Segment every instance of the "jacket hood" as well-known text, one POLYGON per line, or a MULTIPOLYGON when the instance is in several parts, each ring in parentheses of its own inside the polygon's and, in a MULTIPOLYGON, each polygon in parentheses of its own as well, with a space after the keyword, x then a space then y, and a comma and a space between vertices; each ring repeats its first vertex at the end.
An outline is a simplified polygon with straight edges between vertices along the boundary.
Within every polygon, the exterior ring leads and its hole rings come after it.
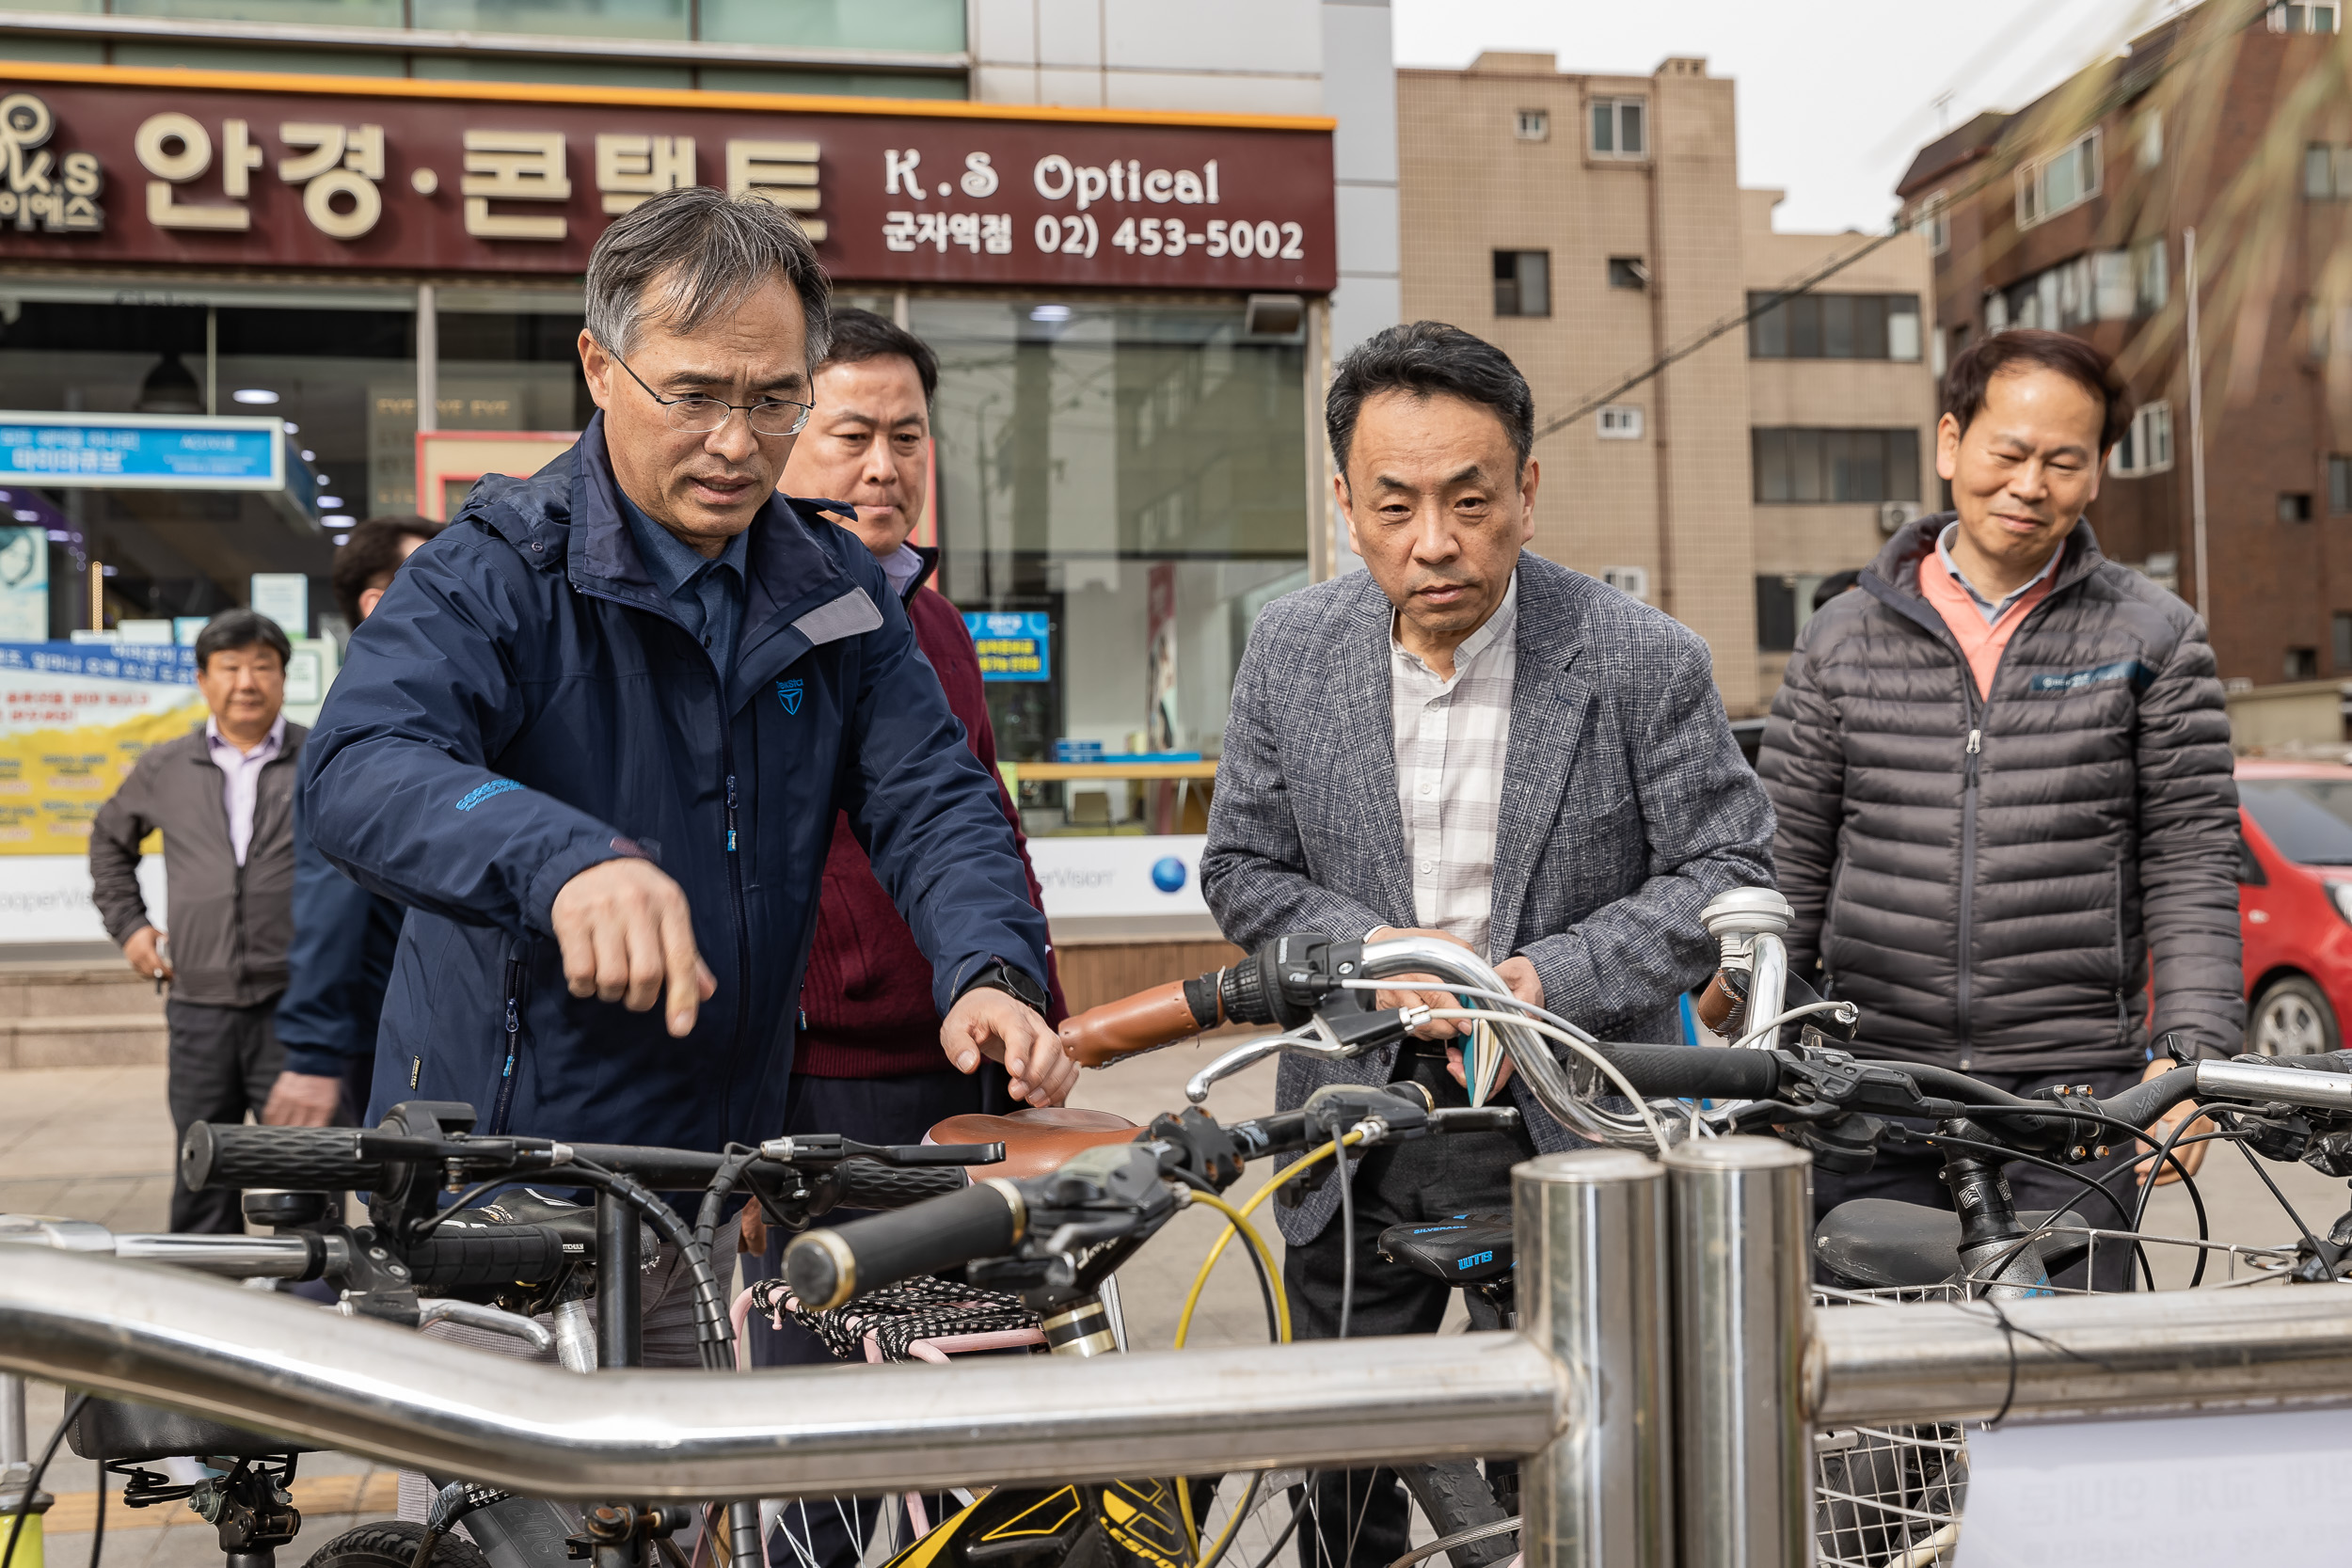
MULTIPOLYGON (((1935 549, 1938 538, 1958 514, 1948 511, 1915 520, 1895 534, 1861 576, 1861 584, 1883 598, 1896 596, 1925 601, 1917 580, 1922 561, 1935 549)), ((2088 519, 2080 519, 2062 546, 2052 592, 2062 589, 2090 575, 2106 560, 2088 519)))

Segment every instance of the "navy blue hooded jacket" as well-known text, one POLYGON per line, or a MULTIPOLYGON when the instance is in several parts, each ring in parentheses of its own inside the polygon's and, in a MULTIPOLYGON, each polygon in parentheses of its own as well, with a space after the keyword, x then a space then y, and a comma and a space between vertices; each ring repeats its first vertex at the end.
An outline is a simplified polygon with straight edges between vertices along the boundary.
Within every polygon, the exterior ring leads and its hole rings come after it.
POLYGON ((294 804, 294 884, 293 896, 294 934, 288 956, 289 980, 276 1009, 276 1034, 285 1053, 285 1069, 297 1073, 335 1077, 360 1071, 375 1052, 379 1020, 405 912, 397 903, 359 887, 326 861, 313 844, 298 790, 294 804))
POLYGON ((620 510, 598 417, 572 450, 529 480, 485 479, 449 528, 411 556, 376 611, 359 627, 304 758, 305 806, 317 847, 358 882, 409 906, 382 1016, 372 1118, 407 1097, 472 1101, 484 1131, 712 1149, 780 1132, 803 974, 835 812, 844 810, 931 967, 943 1014, 975 972, 998 959, 1042 976, 1046 936, 993 781, 975 759, 884 575, 853 533, 773 498, 751 526, 745 617, 730 678, 675 620, 640 560, 620 510), (717 990, 684 1040, 669 1037, 660 1006, 645 1013, 568 994, 549 915, 558 890, 586 867, 632 853, 652 858, 683 887, 717 990))

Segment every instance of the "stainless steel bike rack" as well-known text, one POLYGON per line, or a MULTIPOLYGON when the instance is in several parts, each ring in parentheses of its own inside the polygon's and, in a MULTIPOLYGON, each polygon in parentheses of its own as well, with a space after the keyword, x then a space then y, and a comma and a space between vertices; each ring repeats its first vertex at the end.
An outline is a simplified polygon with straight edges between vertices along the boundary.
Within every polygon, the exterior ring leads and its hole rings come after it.
POLYGON ((1559 1369, 1571 1418, 1556 1440, 1521 1467, 1522 1552, 1531 1568, 1670 1568, 1675 1560, 1673 1404, 1670 1379, 1665 1173, 1657 1163, 1630 1150, 1589 1149, 1540 1157, 1514 1168, 1515 1245, 1519 1261, 1521 1333, 1547 1353, 1559 1369))
POLYGON ((1810 1212, 1805 1151, 1769 1137, 1735 1136, 1680 1144, 1665 1157, 1672 1217, 1675 1293, 1673 1303, 1681 1557, 1685 1568, 1758 1568, 1807 1562, 1813 1527, 1810 1426, 1801 1399, 1808 1298, 1810 1212))
MULTIPOLYGON (((1917 1304, 1816 1313, 1808 1307, 1804 1155, 1768 1139, 1727 1138, 1681 1144, 1661 1165, 1633 1151, 1597 1149, 1537 1159, 1514 1171, 1524 1331, 915 1367, 843 1367, 749 1374, 615 1370, 591 1378, 456 1346, 182 1272, 21 1243, 0 1244, 0 1370, 165 1404, 412 1467, 428 1465, 538 1496, 657 1499, 930 1490, 951 1484, 1079 1480, 1483 1456, 1533 1458, 1523 1472, 1526 1568, 1803 1568, 1812 1544, 1808 1448, 1814 1426, 2005 1418, 2012 1423, 2352 1405, 2352 1292, 2334 1285, 1974 1304, 1917 1304)), ((21 1433, 0 1429, 0 1464, 24 1452, 21 1433)))

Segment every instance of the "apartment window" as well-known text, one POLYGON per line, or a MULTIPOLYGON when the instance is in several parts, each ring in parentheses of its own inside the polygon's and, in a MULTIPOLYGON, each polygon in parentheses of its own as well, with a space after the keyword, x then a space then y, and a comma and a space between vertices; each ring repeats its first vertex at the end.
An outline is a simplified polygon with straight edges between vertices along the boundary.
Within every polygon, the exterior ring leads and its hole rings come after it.
POLYGON ((2140 404, 2110 458, 2111 470, 2117 477, 2133 478, 2165 472, 2173 466, 2172 422, 2169 402, 2157 401, 2140 404))
POLYGON ((2288 682, 2312 681, 2318 679, 2317 650, 2311 647, 2290 647, 2285 650, 2282 670, 2283 679, 2288 682))
POLYGON ((1649 576, 1646 566, 1603 566, 1599 576, 1605 584, 1636 599, 1647 602, 1649 595, 1649 576))
POLYGON ((2312 493, 2303 492, 2282 492, 2278 494, 2276 510, 2278 520, 2283 523, 2298 523, 2311 521, 2313 515, 2312 493))
POLYGON ((1546 141, 1549 135, 1549 113, 1542 110, 1522 109, 1516 113, 1515 133, 1518 139, 1529 141, 1546 141))
POLYGON ((1798 635, 1816 612, 1815 599, 1825 578, 1823 575, 1786 574, 1756 577, 1757 641, 1759 653, 1792 652, 1798 635))
POLYGON ((2026 166, 2017 172, 2016 218, 2019 229, 2027 228, 2071 209, 2101 194, 2101 132, 2095 128, 2050 156, 2026 166))
POLYGON ((2352 145, 2333 145, 2315 143, 2307 146, 2304 157, 2303 173, 2304 195, 2310 200, 2352 199, 2352 145))
POLYGON ((1649 273, 1644 261, 1636 257, 1611 257, 1608 261, 1607 274, 1609 286, 1613 288, 1639 290, 1645 288, 1649 273))
POLYGON ((1915 224, 1925 230, 1931 255, 1940 256, 1949 251, 1950 229, 1947 192, 1939 191, 1922 200, 1915 224))
POLYGON ((2352 515, 2352 456, 2333 455, 2328 458, 2329 507, 2333 515, 2352 515))
POLYGON ((1548 317, 1550 313, 1549 280, 1549 251, 1536 250, 1495 251, 1493 257, 1494 313, 1500 317, 1548 317))
POLYGON ((1640 405, 1606 405, 1598 411, 1597 427, 1599 439, 1630 440, 1639 439, 1645 432, 1644 410, 1640 405))
POLYGON ((1919 441, 1916 427, 1888 429, 1757 428, 1752 432, 1755 501, 1765 504, 1878 503, 1919 500, 1919 441))
POLYGON ((2162 309, 2169 302, 2169 245, 2166 235, 2153 235, 2135 244, 2131 250, 2135 309, 2139 315, 2148 315, 2162 309))
POLYGON ((2331 635, 2334 671, 2340 674, 2352 674, 2352 613, 2338 610, 2331 615, 2331 635))
POLYGON ((2266 19, 2268 30, 2275 33, 2300 34, 2330 34, 2339 30, 2342 10, 2338 5, 2274 4, 2267 8, 2266 19))
POLYGON ((2131 249, 2087 253, 2031 276, 1987 298, 1988 330, 1998 331, 2008 327, 2058 329, 2102 321, 2127 320, 2161 307, 2169 290, 2164 239, 2160 235, 2131 249))
POLYGON ((1750 356, 1761 359, 1805 358, 1919 360, 1921 351, 1920 301, 1913 294, 1805 293, 1778 299, 1772 293, 1750 293, 1750 356))
POLYGON ((1591 151, 1597 157, 1629 159, 1646 158, 1645 100, 1639 98, 1597 98, 1591 102, 1591 151))

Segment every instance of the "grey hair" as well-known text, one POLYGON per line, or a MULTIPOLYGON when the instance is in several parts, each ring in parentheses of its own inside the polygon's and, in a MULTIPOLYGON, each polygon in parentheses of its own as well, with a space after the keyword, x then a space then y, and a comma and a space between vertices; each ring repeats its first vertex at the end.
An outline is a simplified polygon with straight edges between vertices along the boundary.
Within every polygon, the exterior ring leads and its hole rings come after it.
POLYGON ((766 282, 780 277, 793 288, 803 311, 810 370, 821 361, 830 343, 830 283, 803 228, 786 209, 758 195, 733 197, 712 187, 696 184, 650 197, 605 229, 591 253, 585 283, 585 325, 596 341, 616 354, 629 353, 648 314, 677 333, 686 333, 731 311, 766 282))

